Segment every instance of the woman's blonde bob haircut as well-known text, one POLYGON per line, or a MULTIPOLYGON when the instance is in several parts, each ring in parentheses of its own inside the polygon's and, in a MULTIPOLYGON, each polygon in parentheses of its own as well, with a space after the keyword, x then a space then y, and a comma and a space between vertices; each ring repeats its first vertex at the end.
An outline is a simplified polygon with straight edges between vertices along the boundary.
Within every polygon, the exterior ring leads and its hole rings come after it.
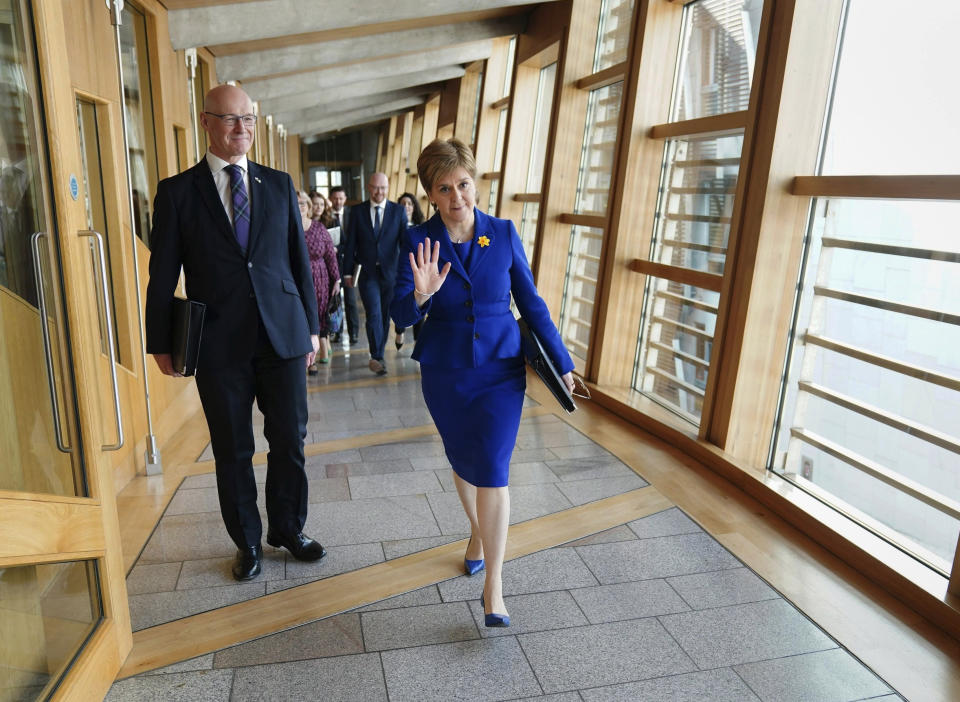
POLYGON ((452 138, 448 140, 436 139, 424 148, 417 161, 417 171, 419 179, 428 195, 436 181, 459 167, 467 171, 471 178, 476 179, 477 171, 476 161, 472 152, 468 146, 458 139, 452 138))

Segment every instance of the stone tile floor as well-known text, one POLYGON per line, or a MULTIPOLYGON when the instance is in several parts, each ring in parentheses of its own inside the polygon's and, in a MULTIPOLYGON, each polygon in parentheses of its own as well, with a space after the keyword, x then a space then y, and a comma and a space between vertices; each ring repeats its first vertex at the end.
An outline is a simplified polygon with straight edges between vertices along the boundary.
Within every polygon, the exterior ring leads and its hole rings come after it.
MULTIPOLYGON (((746 567, 678 509, 674 508, 568 544, 506 563, 503 582, 513 625, 507 629, 485 629, 478 599, 483 579, 463 576, 113 684, 108 701, 191 700, 359 700, 549 700, 553 702, 612 700, 723 701, 902 700, 899 695, 746 567)), ((212 474, 185 479, 128 578, 133 625, 138 629, 394 558, 465 537, 467 530, 439 439, 433 437, 318 455, 308 459, 311 504, 306 531, 324 542, 330 554, 318 565, 288 560, 283 551, 265 547, 264 574, 254 583, 236 584, 228 573, 234 551, 220 520, 212 474)), ((554 416, 540 416, 523 421, 511 470, 512 522, 519 522, 647 485, 645 481, 607 451, 554 416)), ((379 386, 311 393, 311 442, 428 423, 416 378, 379 386)), ((337 357, 311 385, 368 377, 366 353, 337 357)), ((412 360, 387 357, 391 371, 416 373, 412 360)))
POLYGON ((511 561, 504 567, 504 585, 513 626, 490 630, 482 626, 481 578, 464 576, 116 683, 107 698, 110 702, 162 700, 353 700, 426 701, 531 699, 561 701, 630 700, 710 702, 846 700, 898 700, 903 699, 675 507, 588 538, 511 561))

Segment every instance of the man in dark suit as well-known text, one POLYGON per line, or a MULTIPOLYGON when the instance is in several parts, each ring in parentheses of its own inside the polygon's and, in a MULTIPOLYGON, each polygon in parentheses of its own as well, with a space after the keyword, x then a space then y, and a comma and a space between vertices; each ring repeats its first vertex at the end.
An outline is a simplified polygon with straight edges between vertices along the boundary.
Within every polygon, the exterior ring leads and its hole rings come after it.
POLYGON ((195 167, 159 183, 154 205, 150 275, 146 304, 147 349, 163 373, 178 376, 171 362, 171 303, 182 264, 188 298, 207 304, 196 381, 211 437, 221 511, 228 532, 238 548, 232 571, 237 580, 248 580, 261 573, 261 526, 252 461, 255 449, 252 422, 253 399, 265 416, 264 430, 269 446, 266 486, 267 544, 285 547, 296 559, 313 561, 326 555, 322 545, 302 534, 307 512, 307 487, 303 449, 307 418, 305 366, 310 366, 319 347, 319 317, 296 193, 289 175, 248 161, 245 157, 253 142, 256 119, 249 96, 236 86, 221 85, 208 92, 199 121, 208 135, 209 151, 195 167))
POLYGON ((352 275, 344 275, 344 285, 351 287, 357 284, 366 315, 366 326, 370 355, 369 368, 379 375, 385 375, 384 350, 390 323, 389 313, 395 282, 400 239, 406 228, 406 216, 402 207, 386 199, 389 184, 386 174, 374 173, 367 184, 370 199, 351 209, 344 260, 345 271, 352 274, 358 264, 362 268, 357 282, 352 275))
MULTIPOLYGON (((333 186, 329 191, 329 199, 332 205, 331 212, 334 227, 340 226, 340 240, 336 247, 338 259, 338 265, 342 276, 344 271, 343 261, 349 216, 349 208, 345 205, 347 198, 345 190, 342 186, 333 186)), ((355 288, 349 287, 342 287, 344 307, 344 314, 350 345, 357 344, 359 331, 359 313, 357 303, 357 292, 355 288)), ((342 331, 334 335, 334 342, 339 342, 342 331)))

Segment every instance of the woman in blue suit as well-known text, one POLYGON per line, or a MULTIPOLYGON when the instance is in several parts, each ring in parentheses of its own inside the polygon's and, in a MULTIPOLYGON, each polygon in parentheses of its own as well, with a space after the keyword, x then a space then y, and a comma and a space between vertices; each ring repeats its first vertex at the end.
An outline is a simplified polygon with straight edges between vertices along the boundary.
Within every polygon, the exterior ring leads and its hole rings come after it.
POLYGON ((510 626, 502 591, 501 575, 509 520, 508 472, 521 416, 526 379, 518 327, 510 308, 511 294, 522 316, 541 339, 569 389, 573 390, 573 365, 543 299, 539 296, 514 223, 488 216, 476 209, 476 165, 470 149, 457 139, 432 141, 418 158, 417 173, 437 213, 424 224, 409 228, 403 237, 391 315, 397 325, 407 327, 427 317, 411 356, 421 363, 422 393, 444 444, 462 505, 472 527, 465 557, 465 571, 471 575, 486 567, 483 601, 486 626, 510 626))

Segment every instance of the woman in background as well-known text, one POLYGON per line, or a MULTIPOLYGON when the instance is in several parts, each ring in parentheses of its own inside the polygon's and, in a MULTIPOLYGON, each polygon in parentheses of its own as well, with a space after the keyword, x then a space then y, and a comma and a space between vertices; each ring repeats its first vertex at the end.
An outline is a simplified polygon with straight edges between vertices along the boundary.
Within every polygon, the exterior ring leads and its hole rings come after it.
POLYGON ((509 466, 519 428, 526 382, 519 329, 511 310, 511 297, 530 328, 535 331, 570 391, 574 389, 573 364, 543 300, 538 294, 520 239, 512 222, 488 216, 476 208, 476 165, 471 149, 457 139, 432 141, 424 150, 417 161, 417 173, 438 213, 424 224, 409 228, 403 236, 391 314, 396 324, 407 326, 426 318, 412 356, 420 362, 422 392, 454 472, 455 484, 471 530, 463 564, 468 576, 486 568, 482 602, 486 627, 510 626, 502 590, 502 571, 509 521, 509 466))
MULTIPOLYGON (((319 315, 319 325, 320 349, 317 355, 317 363, 329 363, 331 348, 328 337, 328 308, 330 300, 337 295, 340 286, 335 247, 327 230, 319 218, 313 219, 315 207, 311 197, 303 191, 298 191, 298 200, 316 295, 319 315)), ((308 368, 308 375, 316 375, 318 372, 316 363, 308 368)))
MULTIPOLYGON (((404 209, 406 213, 408 227, 419 225, 426 220, 415 195, 410 193, 403 193, 397 201, 404 209)), ((402 348, 404 341, 404 334, 405 328, 395 324, 395 346, 398 351, 402 348)), ((417 340, 422 324, 422 319, 412 326, 414 342, 417 340)))

